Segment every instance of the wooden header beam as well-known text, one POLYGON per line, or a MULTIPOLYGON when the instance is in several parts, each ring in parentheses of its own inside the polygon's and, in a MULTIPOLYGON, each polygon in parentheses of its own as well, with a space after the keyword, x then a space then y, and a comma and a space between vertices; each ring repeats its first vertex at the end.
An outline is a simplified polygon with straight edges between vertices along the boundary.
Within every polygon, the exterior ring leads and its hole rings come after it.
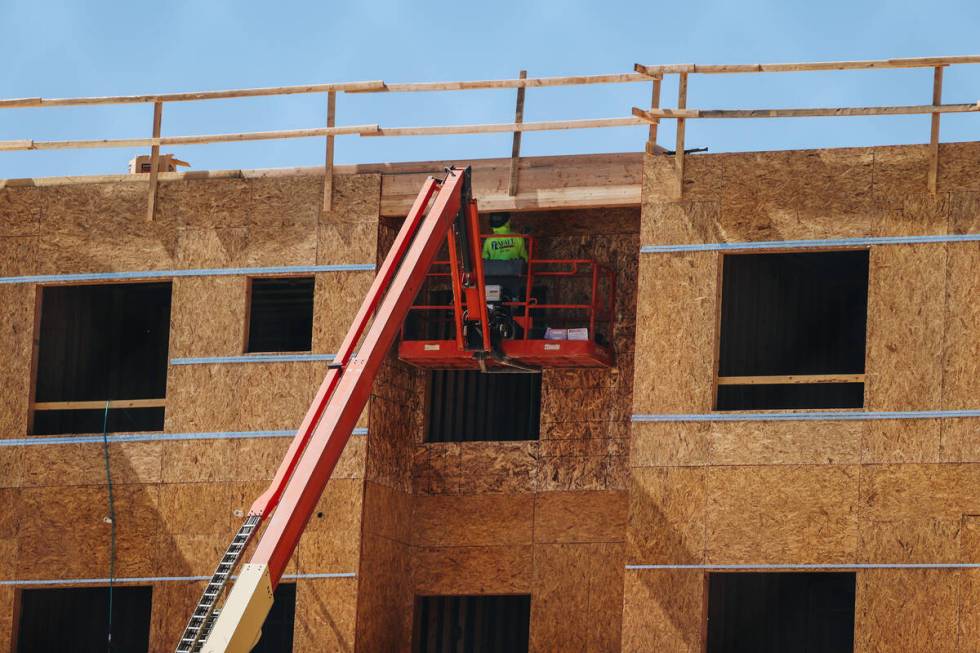
POLYGON ((821 71, 912 68, 932 67, 959 64, 969 64, 980 63, 980 55, 963 55, 957 56, 886 59, 872 60, 838 61, 800 63, 744 64, 724 64, 712 65, 690 64, 654 65, 635 64, 634 69, 639 73, 649 76, 684 73, 717 74, 821 71))

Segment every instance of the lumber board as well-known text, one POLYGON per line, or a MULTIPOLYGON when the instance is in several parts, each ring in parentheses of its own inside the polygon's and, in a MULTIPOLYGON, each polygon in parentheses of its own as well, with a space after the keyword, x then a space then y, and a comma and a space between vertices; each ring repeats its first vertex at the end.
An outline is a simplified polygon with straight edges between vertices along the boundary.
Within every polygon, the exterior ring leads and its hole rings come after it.
MULTIPOLYGON (((518 190, 519 170, 519 162, 522 132, 516 130, 513 135, 510 174, 509 195, 513 196, 517 194, 518 190)), ((515 116, 514 124, 519 124, 523 123, 525 95, 526 87, 519 87, 517 90, 515 116)), ((527 70, 521 70, 519 74, 520 79, 526 79, 527 74, 527 70)))
MULTIPOLYGON (((324 174, 323 201, 322 211, 331 211, 332 205, 334 162, 335 136, 329 134, 326 138, 325 165, 324 174)), ((327 93, 327 128, 331 128, 335 127, 336 108, 336 93, 331 91, 327 93)))
MULTIPOLYGON (((647 154, 653 154, 657 153, 657 139, 658 135, 659 119, 651 122, 648 132, 648 141, 646 147, 647 154)), ((652 83, 651 100, 651 108, 656 109, 660 108, 661 91, 662 83, 662 76, 655 76, 652 83)), ((644 118, 641 114, 639 117, 644 118)))
POLYGON ((382 89, 349 90, 344 92, 356 93, 363 92, 407 92, 452 91, 486 89, 496 89, 569 86, 579 85, 623 83, 634 83, 647 81, 644 75, 632 73, 609 74, 515 79, 402 83, 385 83, 382 89))
MULTIPOLYGON (((940 113, 933 113, 931 119, 930 148, 930 163, 928 181, 928 188, 931 193, 935 194, 937 185, 939 157, 940 113)), ((942 101, 943 66, 934 67, 933 85, 932 106, 940 106, 942 101)))
POLYGON ((465 134, 500 133, 581 129, 637 126, 645 124, 642 120, 632 117, 616 117, 610 118, 562 120, 517 123, 498 123, 439 126, 379 128, 375 131, 366 131, 359 135, 367 137, 444 135, 465 134))
POLYGON ((761 376, 722 376, 717 379, 718 385, 768 385, 801 384, 836 383, 864 383, 865 374, 815 374, 813 375, 783 375, 761 376))
POLYGON ((662 108, 645 110, 634 106, 632 114, 650 123, 663 118, 688 119, 733 119, 774 118, 829 117, 932 114, 976 112, 980 110, 978 103, 964 103, 962 104, 946 104, 856 107, 804 108, 740 109, 721 110, 711 109, 662 108))
MULTIPOLYGON (((93 401, 69 401, 47 402, 37 402, 32 405, 34 410, 66 410, 89 409, 104 409, 108 401, 102 400, 95 400, 93 401)), ((163 398, 155 399, 143 399, 109 400, 109 409, 128 408, 141 408, 164 407, 167 399, 163 398)))
POLYGON ((519 194, 515 196, 488 196, 478 197, 481 210, 495 211, 586 208, 615 207, 635 207, 640 205, 640 185, 591 187, 560 189, 545 189, 519 194))
POLYGON ((255 88, 158 94, 63 98, 26 97, 0 100, 0 108, 97 105, 195 101, 234 98, 335 92, 358 93, 448 91, 505 88, 548 87, 578 85, 645 82, 645 75, 634 73, 615 73, 611 74, 517 79, 406 83, 386 83, 382 80, 255 88))
POLYGON ((352 125, 346 126, 287 130, 146 138, 73 140, 55 141, 20 140, 0 141, 0 151, 52 150, 73 149, 94 149, 172 145, 182 145, 288 139, 343 135, 358 135, 367 137, 445 135, 523 132, 639 126, 646 123, 641 119, 634 117, 562 120, 525 123, 512 123, 384 128, 376 124, 352 125))
MULTIPOLYGON (((151 163, 148 190, 147 221, 153 221, 156 205, 157 191, 159 170, 160 152, 160 145, 154 144, 151 148, 151 163)), ((153 104, 152 139, 159 139, 161 134, 162 113, 163 105, 160 101, 153 104)))
POLYGON ((371 81, 257 88, 139 95, 63 98, 47 98, 35 97, 0 100, 0 108, 63 106, 126 104, 193 101, 263 96, 302 94, 344 91, 350 92, 361 91, 378 91, 385 90, 383 80, 371 81))
POLYGON ((162 145, 184 145, 226 142, 236 142, 318 137, 342 134, 358 134, 377 131, 379 126, 373 124, 332 127, 255 132, 146 138, 46 141, 0 141, 0 151, 83 149, 92 149, 130 147, 158 147, 162 145))
MULTIPOLYGON (((545 189, 521 193, 515 196, 503 195, 477 195, 481 211, 524 211, 584 208, 619 207, 637 207, 640 203, 640 185, 582 187, 562 189, 545 189)), ((410 201, 403 197, 382 197, 381 216, 404 216, 410 207, 410 201)))
POLYGON ((980 63, 980 55, 951 56, 865 60, 791 63, 725 64, 687 64, 653 65, 635 64, 634 69, 639 73, 650 76, 657 75, 683 73, 720 74, 743 73, 821 71, 932 67, 959 64, 967 64, 980 63))
MULTIPOLYGON (((681 198, 683 194, 685 159, 685 144, 686 122, 685 118, 679 118, 676 122, 675 157, 676 181, 676 189, 675 193, 677 198, 681 198)), ((687 97, 688 77, 687 73, 680 73, 679 77, 677 106, 680 111, 686 110, 687 97)))

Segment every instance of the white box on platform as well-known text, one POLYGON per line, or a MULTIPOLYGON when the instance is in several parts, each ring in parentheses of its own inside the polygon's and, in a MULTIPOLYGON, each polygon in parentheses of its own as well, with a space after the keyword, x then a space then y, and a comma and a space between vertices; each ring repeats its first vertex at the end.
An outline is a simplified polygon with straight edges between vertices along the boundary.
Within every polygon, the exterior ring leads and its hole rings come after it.
POLYGON ((584 341, 589 341, 589 332, 588 328, 573 328, 567 330, 567 340, 584 341))

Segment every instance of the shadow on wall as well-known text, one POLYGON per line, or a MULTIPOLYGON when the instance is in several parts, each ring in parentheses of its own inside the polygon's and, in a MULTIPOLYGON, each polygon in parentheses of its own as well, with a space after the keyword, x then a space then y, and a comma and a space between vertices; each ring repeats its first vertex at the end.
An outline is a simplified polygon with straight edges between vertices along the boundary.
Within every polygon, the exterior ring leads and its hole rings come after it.
MULTIPOLYGON (((23 475, 20 488, 12 489, 12 512, 18 516, 9 535, 18 541, 17 560, 13 577, 24 580, 108 579, 112 554, 112 533, 102 445, 92 444, 73 445, 40 445, 21 448, 23 475)), ((209 575, 233 532, 228 485, 216 493, 227 500, 201 500, 210 484, 198 483, 174 484, 144 483, 160 477, 163 452, 161 443, 111 443, 110 454, 116 532, 114 578, 138 578, 209 575)), ((153 583, 152 641, 159 646, 174 644, 203 585, 198 582, 153 583)))
MULTIPOLYGON (((703 477, 703 470, 692 468, 660 469, 634 469, 630 492, 630 510, 627 531, 627 561, 633 564, 699 564, 703 562, 704 522, 698 515, 703 508, 702 493, 696 489, 703 477), (702 543, 701 550, 694 548, 696 543, 702 543)), ((630 626, 635 632, 624 632, 624 650, 638 650, 651 645, 656 650, 683 650, 697 652, 702 650, 705 606, 704 574, 689 570, 638 570, 631 573, 640 586, 631 591, 631 583, 627 582, 624 600, 624 631, 630 626)))

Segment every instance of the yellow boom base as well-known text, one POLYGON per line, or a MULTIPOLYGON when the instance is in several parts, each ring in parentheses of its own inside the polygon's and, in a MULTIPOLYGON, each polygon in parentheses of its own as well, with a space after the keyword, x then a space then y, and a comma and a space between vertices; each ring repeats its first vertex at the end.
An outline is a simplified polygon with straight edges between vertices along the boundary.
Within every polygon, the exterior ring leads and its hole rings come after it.
POLYGON ((234 585, 203 648, 202 653, 248 653, 258 641, 261 635, 261 628, 273 603, 273 592, 267 566, 263 564, 246 564, 234 585))

